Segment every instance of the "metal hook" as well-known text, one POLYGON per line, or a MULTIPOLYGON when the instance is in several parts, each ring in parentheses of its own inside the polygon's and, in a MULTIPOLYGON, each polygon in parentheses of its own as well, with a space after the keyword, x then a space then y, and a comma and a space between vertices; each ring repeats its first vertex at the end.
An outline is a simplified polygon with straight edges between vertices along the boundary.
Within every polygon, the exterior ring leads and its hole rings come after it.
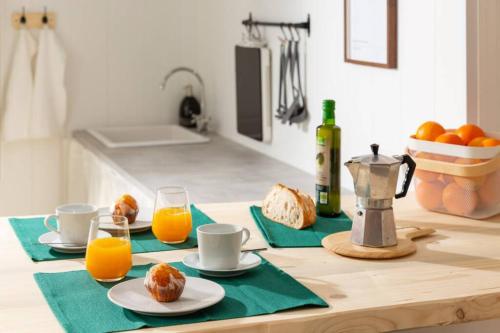
POLYGON ((246 28, 247 33, 248 37, 251 37, 252 28, 252 24, 251 23, 247 25, 246 28))
POLYGON ((294 25, 294 30, 296 34, 297 37, 296 42, 300 42, 301 39, 300 34, 297 27, 295 26, 294 25))
POLYGON ((253 23, 253 19, 252 14, 250 11, 248 19, 247 32, 250 38, 251 35, 253 23))
POLYGON ((48 7, 44 6, 44 13, 42 17, 42 23, 44 24, 48 24, 47 8, 48 7))
POLYGON ((280 25, 280 29, 282 33, 283 38, 279 38, 281 42, 286 42, 288 41, 288 37, 287 37, 285 32, 284 29, 284 25, 282 22, 280 25))
POLYGON ((24 25, 26 24, 26 17, 25 12, 25 8, 23 5, 22 10, 22 14, 20 19, 20 23, 24 25))
POLYGON ((252 38, 256 40, 260 40, 262 39, 262 35, 260 30, 258 26, 254 24, 252 24, 252 27, 256 29, 253 30, 257 32, 257 34, 253 34, 252 32, 251 36, 252 38))
POLYGON ((290 33, 290 41, 294 42, 295 40, 295 38, 294 38, 291 26, 291 24, 288 24, 287 27, 290 33))

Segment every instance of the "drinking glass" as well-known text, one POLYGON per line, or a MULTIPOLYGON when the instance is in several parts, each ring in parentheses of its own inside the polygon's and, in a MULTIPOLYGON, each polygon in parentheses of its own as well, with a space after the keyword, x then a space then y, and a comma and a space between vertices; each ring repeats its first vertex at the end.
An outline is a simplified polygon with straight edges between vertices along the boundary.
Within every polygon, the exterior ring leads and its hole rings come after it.
POLYGON ((128 220, 125 216, 111 215, 94 217, 91 223, 86 254, 86 267, 91 276, 98 281, 107 282, 111 282, 118 281, 124 278, 132 266, 132 256, 128 220), (98 237, 99 228, 111 229, 113 234, 106 237, 98 237))
POLYGON ((152 223, 152 231, 157 239, 164 243, 171 244, 178 244, 186 241, 192 229, 192 219, 188 194, 185 188, 177 186, 169 186, 161 188, 157 191, 154 213, 152 223))

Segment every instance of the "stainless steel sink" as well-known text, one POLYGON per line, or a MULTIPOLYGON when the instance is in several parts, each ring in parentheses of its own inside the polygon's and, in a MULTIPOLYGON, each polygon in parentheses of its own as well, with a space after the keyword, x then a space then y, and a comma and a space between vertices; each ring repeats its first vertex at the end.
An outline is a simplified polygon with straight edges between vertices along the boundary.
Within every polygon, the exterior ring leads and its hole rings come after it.
POLYGON ((120 127, 114 127, 91 129, 86 130, 108 148, 139 147, 163 145, 173 145, 188 144, 205 143, 211 140, 207 137, 177 125, 160 125, 158 126, 142 126, 120 127))

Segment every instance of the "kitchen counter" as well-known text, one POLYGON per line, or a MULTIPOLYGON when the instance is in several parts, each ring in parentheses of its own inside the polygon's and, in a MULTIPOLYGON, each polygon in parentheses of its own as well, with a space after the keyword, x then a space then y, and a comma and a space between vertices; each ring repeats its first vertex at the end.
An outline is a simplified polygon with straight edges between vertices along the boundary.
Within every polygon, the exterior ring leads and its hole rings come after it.
MULTIPOLYGON (((269 249, 260 254, 297 279, 329 303, 330 308, 293 310, 269 315, 152 329, 159 332, 287 332, 380 332, 429 326, 441 326, 500 317, 500 255, 499 249, 500 229, 500 216, 484 221, 479 221, 427 212, 417 207, 413 197, 395 201, 395 211, 399 226, 424 226, 436 229, 435 235, 417 240, 418 253, 401 259, 374 261, 349 259, 332 254, 322 248, 307 248, 269 249)), ((1 330, 7 332, 58 332, 62 329, 46 303, 32 276, 33 272, 53 272, 84 269, 84 259, 54 261, 33 263, 24 252, 10 225, 3 218, 0 222, 0 251, 4 253, 0 278, 0 310, 1 330)), ((248 208, 252 202, 237 203, 202 204, 198 207, 216 221, 222 223, 236 223, 246 226, 252 232, 248 247, 260 246, 264 242, 253 221, 248 208)), ((178 261, 196 249, 138 254, 133 256, 134 265, 158 261, 178 261)), ((353 212, 353 197, 343 197, 344 210, 353 212)), ((469 331, 480 331, 469 326, 469 331)))
POLYGON ((126 179, 133 183, 139 188, 153 201, 157 187, 169 185, 181 185, 188 189, 191 200, 196 203, 246 201, 262 199, 271 187, 277 182, 281 182, 289 186, 298 188, 310 194, 314 193, 314 177, 298 169, 214 134, 212 134, 210 143, 198 144, 111 149, 106 147, 86 131, 75 131, 73 136, 76 141, 103 161, 107 163, 126 179))

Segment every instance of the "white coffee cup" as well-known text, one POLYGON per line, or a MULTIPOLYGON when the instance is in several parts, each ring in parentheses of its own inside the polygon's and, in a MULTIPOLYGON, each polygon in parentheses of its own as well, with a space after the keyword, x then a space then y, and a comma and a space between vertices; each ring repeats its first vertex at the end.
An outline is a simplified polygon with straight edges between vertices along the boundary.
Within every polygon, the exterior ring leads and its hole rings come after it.
POLYGON ((62 205, 56 208, 56 214, 47 216, 44 221, 45 227, 51 231, 58 233, 61 242, 65 243, 86 244, 92 219, 98 215, 98 208, 92 205, 86 204, 77 203, 73 204, 68 204, 62 205), (55 218, 57 222, 57 228, 54 228, 48 221, 53 218, 55 218))
POLYGON ((250 233, 248 229, 238 225, 213 223, 200 226, 197 229, 197 233, 200 262, 201 266, 207 269, 220 270, 227 270, 236 268, 239 263, 241 252, 241 247, 250 239, 250 233))

